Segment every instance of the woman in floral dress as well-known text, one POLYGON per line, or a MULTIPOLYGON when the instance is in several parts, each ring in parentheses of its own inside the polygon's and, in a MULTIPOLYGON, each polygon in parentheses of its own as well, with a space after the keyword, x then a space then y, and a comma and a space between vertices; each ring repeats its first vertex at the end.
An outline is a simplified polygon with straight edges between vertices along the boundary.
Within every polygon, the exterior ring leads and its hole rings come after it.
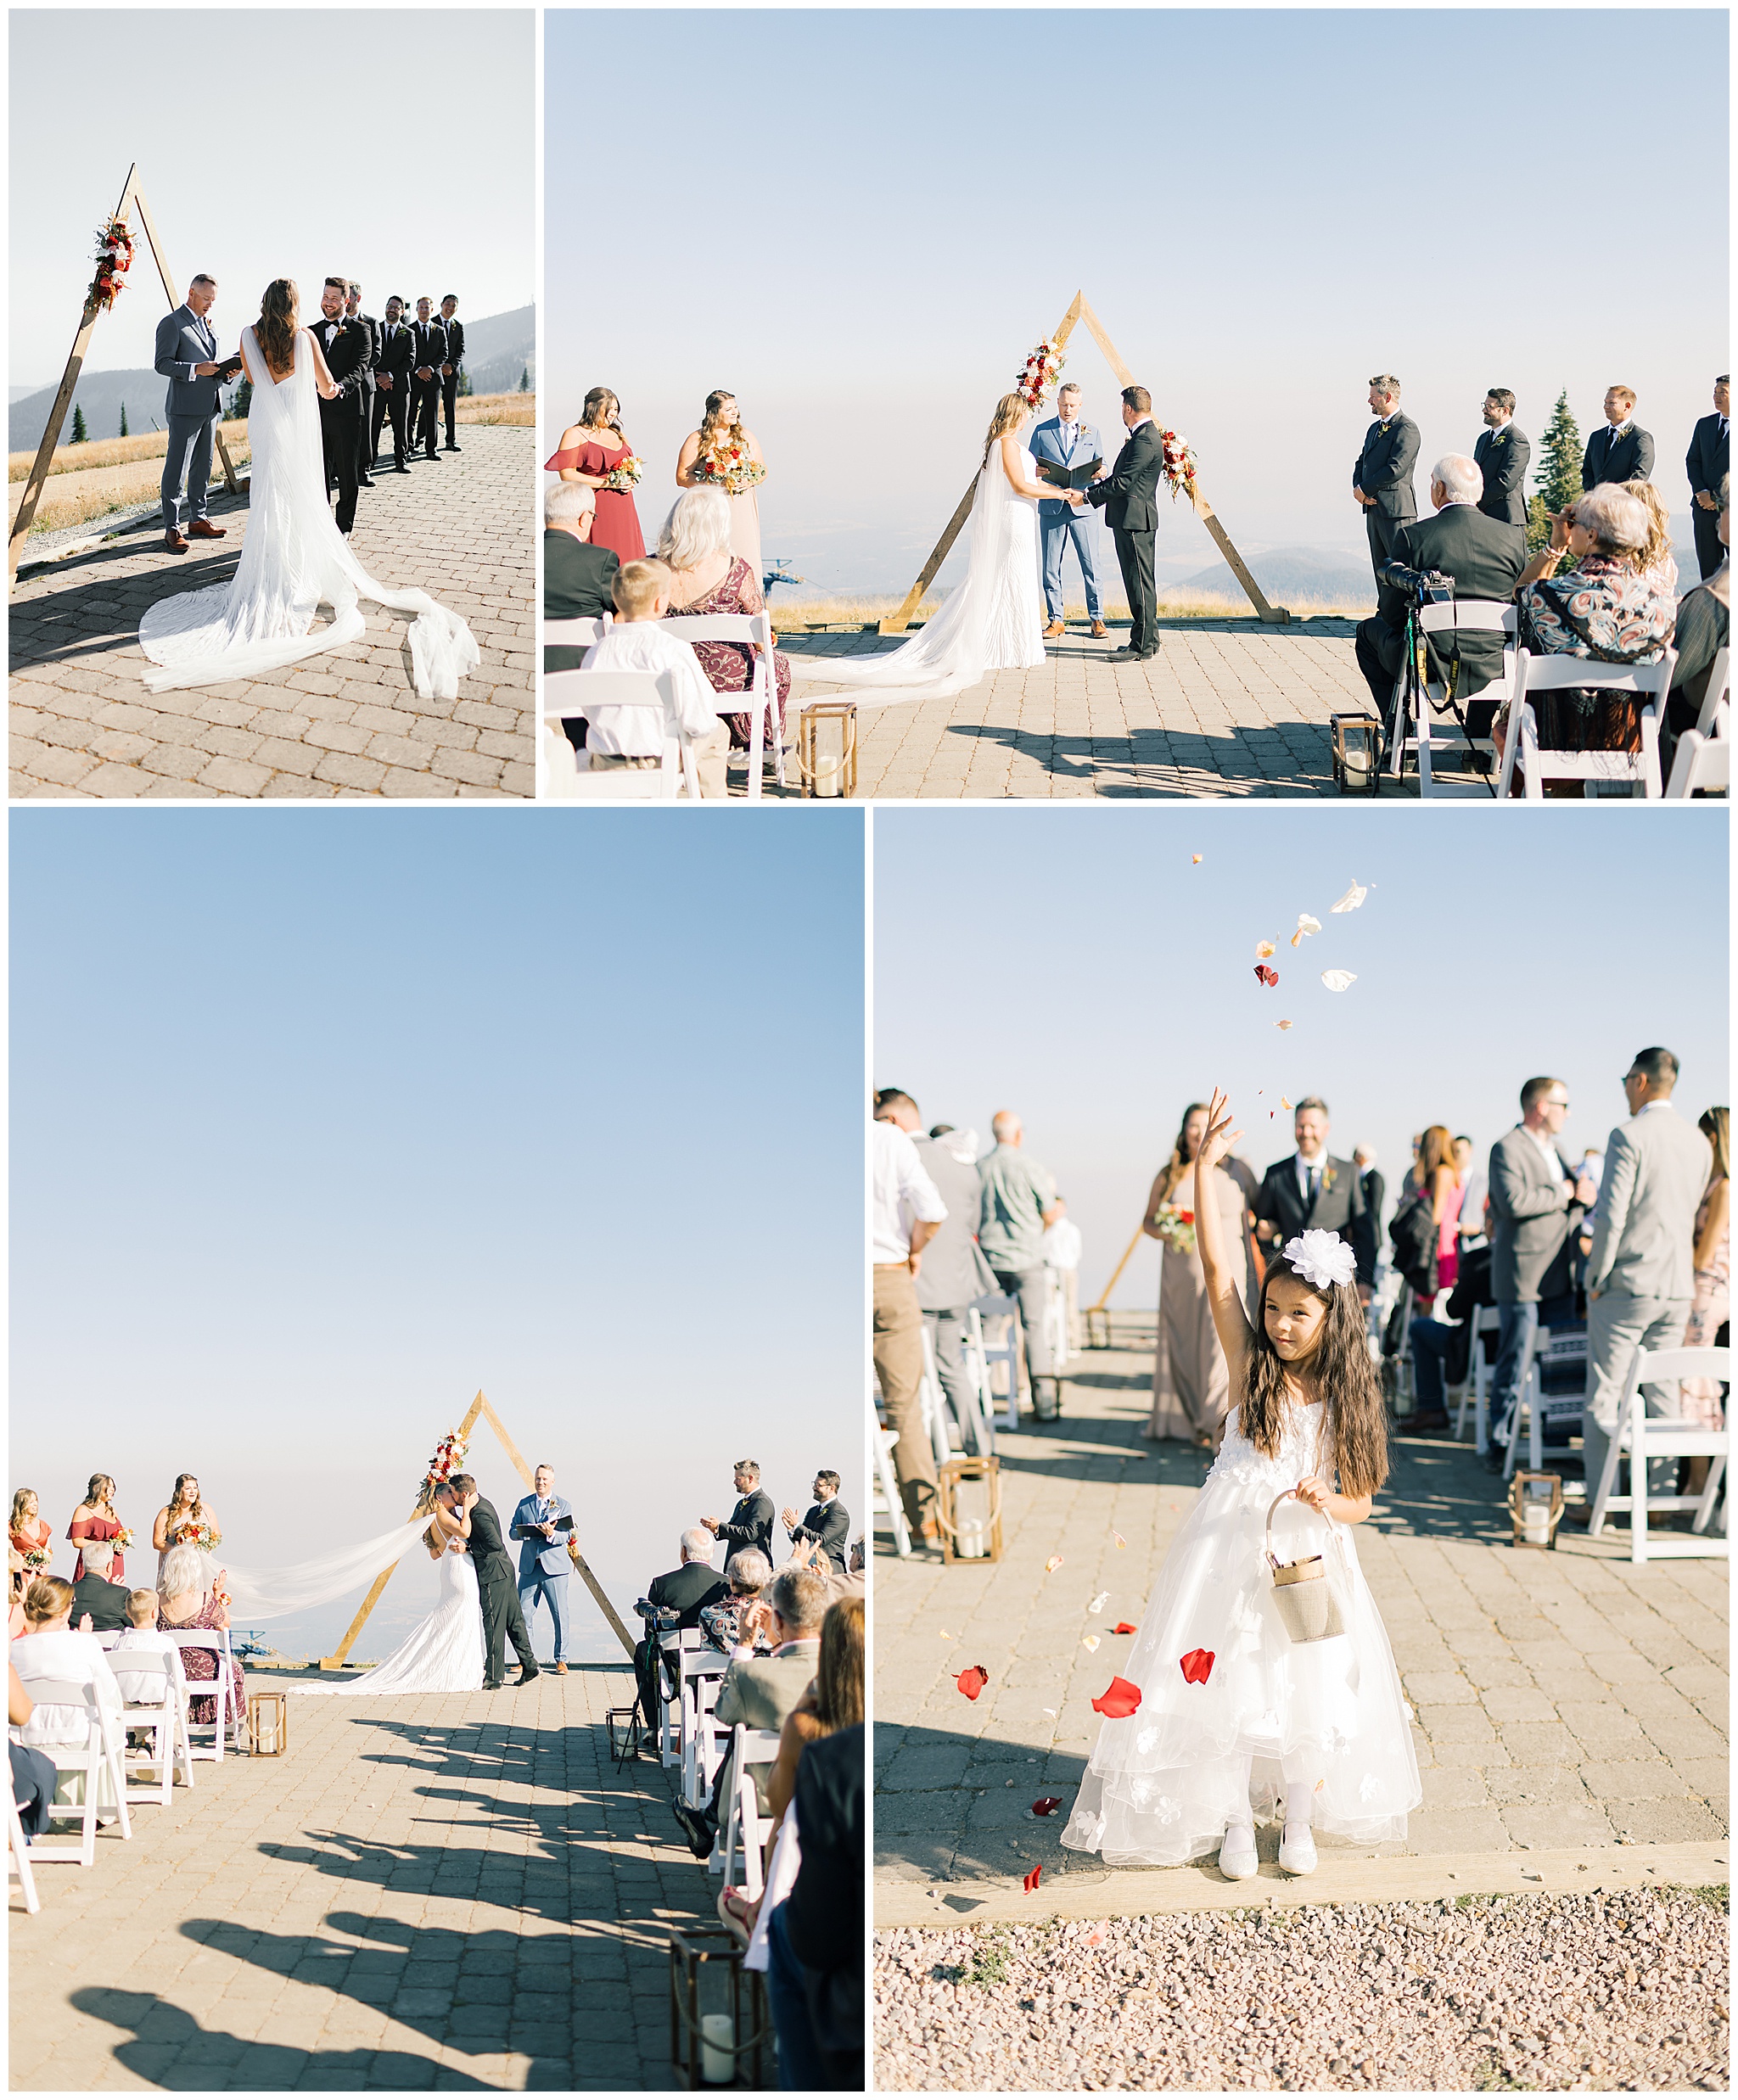
MULTIPOLYGON (((669 617, 759 613, 765 603, 758 578, 745 559, 732 551, 731 505, 720 490, 702 485, 690 490, 677 500, 661 530, 657 553, 673 574, 669 617)), ((747 693, 753 683, 755 651, 747 644, 702 640, 692 645, 709 683, 719 694, 747 693)), ((781 651, 773 651, 780 742, 792 676, 789 661, 781 651)), ((726 716, 733 749, 749 748, 751 717, 744 713, 726 716)))
MULTIPOLYGON (((157 1622, 158 1631, 169 1632, 226 1629, 229 1624, 227 1602, 221 1590, 221 1575, 214 1575, 209 1558, 196 1546, 173 1546, 165 1557, 157 1622)), ((182 1651, 182 1669, 189 1683, 215 1683, 220 1657, 210 1649, 189 1647, 182 1651)), ((191 1696, 189 1718, 195 1725, 210 1725, 216 1719, 216 1698, 210 1694, 191 1696)), ((231 1711, 246 1715, 243 1672, 239 1663, 232 1661, 231 1711)))
POLYGON ((631 489, 609 486, 609 474, 634 456, 620 425, 619 400, 610 389, 597 386, 586 393, 580 421, 563 432, 559 449, 546 464, 546 471, 557 472, 562 479, 583 484, 597 491, 591 544, 615 552, 623 566, 644 556, 645 546, 631 489))

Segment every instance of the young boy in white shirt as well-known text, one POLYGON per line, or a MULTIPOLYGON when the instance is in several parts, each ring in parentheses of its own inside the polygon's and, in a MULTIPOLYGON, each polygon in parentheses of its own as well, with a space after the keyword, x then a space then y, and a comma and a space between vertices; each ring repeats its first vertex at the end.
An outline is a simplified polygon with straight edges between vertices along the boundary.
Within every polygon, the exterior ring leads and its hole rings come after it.
POLYGON ((125 1700, 130 1705, 159 1705, 165 1700, 165 1681, 160 1675, 129 1672, 126 1665, 128 1652, 166 1655, 173 1658, 172 1675, 178 1682, 182 1677, 179 1646, 169 1634, 157 1630, 159 1600, 155 1591, 141 1588, 130 1592, 127 1604, 128 1627, 121 1632, 108 1652, 110 1666, 125 1700))
MULTIPOLYGON (((672 671, 675 675, 674 718, 686 734, 696 759, 704 799, 724 799, 726 793, 726 755, 729 747, 729 728, 718 710, 716 696, 691 646, 653 624, 669 612, 671 577, 667 564, 649 557, 629 563, 619 571, 612 585, 617 621, 586 653, 581 669, 622 672, 672 671)), ((659 766, 667 730, 661 708, 613 709, 599 720, 587 720, 586 748, 592 770, 659 766)))

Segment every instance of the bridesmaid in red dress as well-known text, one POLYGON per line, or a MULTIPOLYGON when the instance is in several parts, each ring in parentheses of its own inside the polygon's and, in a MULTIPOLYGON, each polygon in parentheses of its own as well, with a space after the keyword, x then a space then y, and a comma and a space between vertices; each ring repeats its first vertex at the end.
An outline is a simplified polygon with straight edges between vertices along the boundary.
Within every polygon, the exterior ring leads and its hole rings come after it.
POLYGON ((620 428, 619 400, 608 389, 592 388, 585 397, 580 421, 563 432, 559 449, 546 464, 546 471, 558 472, 563 480, 582 483, 596 490, 596 509, 590 544, 614 552, 622 565, 644 557, 645 545, 631 490, 607 489, 604 478, 632 451, 620 428))
MULTIPOLYGON (((67 1538, 81 1546, 73 1576, 75 1582, 82 1579, 85 1571, 81 1544, 85 1539, 111 1540, 119 1537, 123 1528, 111 1504, 115 1484, 110 1476, 94 1473, 89 1480, 86 1498, 73 1514, 67 1538)), ((111 1565, 109 1579, 118 1583, 124 1579, 124 1560, 117 1552, 111 1565)))

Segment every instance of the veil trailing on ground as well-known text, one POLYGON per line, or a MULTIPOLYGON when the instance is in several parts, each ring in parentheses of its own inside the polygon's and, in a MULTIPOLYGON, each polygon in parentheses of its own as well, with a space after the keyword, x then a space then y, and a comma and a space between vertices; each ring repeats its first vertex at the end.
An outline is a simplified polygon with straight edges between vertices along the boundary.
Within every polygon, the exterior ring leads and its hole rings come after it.
POLYGON ((1018 501, 1008 483, 1000 445, 993 441, 978 482, 967 527, 970 539, 966 575, 923 627, 898 648, 866 659, 816 660, 812 668, 813 681, 866 690, 870 697, 860 704, 877 704, 873 696, 884 691, 889 701, 949 697, 979 683, 989 664, 989 637, 999 624, 1013 619, 1014 526, 1018 501))
POLYGON ((420 1541, 430 1521, 426 1514, 355 1547, 336 1549, 312 1560, 278 1569, 251 1569, 225 1564, 232 1621, 240 1625, 286 1616, 334 1601, 390 1568, 420 1541))
POLYGON ((415 687, 419 697, 456 698, 459 681, 479 661, 479 650, 466 622, 419 590, 392 590, 367 575, 336 527, 327 503, 322 448, 311 339, 306 330, 297 331, 294 367, 282 380, 273 381, 252 328, 243 331, 254 388, 248 417, 252 459, 248 524, 234 575, 227 584, 162 598, 148 608, 140 623, 140 645, 158 669, 146 673, 144 685, 152 692, 258 676, 356 641, 366 630, 358 601, 362 597, 412 616, 410 636, 415 687), (332 607, 332 623, 317 635, 310 631, 321 603, 332 607))

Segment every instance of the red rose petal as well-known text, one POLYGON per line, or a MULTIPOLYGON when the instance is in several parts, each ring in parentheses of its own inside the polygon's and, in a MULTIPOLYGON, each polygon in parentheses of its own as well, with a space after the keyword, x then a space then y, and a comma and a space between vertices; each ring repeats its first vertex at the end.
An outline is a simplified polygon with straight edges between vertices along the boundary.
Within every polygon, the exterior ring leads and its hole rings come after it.
POLYGON ((972 1666, 959 1673, 956 1679, 957 1688, 967 1699, 975 1701, 989 1682, 988 1674, 981 1666, 972 1666))
POLYGON ((1042 1870, 1041 1863, 1034 1867, 1023 1879, 1023 1888, 1029 1892, 1036 1890, 1040 1883, 1042 1870))
POLYGON ((1090 1702, 1093 1708, 1107 1718, 1125 1718, 1139 1709, 1142 1696, 1140 1688, 1118 1676, 1113 1677, 1105 1694, 1090 1702))
POLYGON ((1031 1804, 1033 1813, 1037 1816, 1046 1817, 1053 1813, 1061 1805, 1061 1797, 1043 1797, 1031 1804))
POLYGON ((1269 988, 1275 988, 1279 980, 1277 972, 1264 964, 1258 963, 1254 967, 1254 972, 1261 983, 1269 988))
POLYGON ((1135 1624, 1125 1621, 1119 1621, 1112 1630, 1114 1634, 1127 1635, 1135 1633, 1139 1630, 1135 1624))
POLYGON ((1209 1677, 1215 1658, 1214 1652, 1197 1649, 1180 1658, 1180 1666, 1186 1681, 1196 1683, 1205 1683, 1209 1677))

